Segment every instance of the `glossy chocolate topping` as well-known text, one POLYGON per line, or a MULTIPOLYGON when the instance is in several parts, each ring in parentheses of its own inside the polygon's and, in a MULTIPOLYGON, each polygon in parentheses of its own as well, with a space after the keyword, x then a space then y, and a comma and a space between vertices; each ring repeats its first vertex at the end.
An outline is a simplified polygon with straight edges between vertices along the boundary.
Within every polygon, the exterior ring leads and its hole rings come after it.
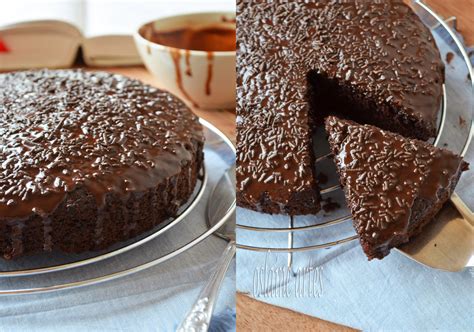
POLYGON ((433 209, 441 198, 441 193, 449 188, 453 188, 464 166, 462 158, 447 150, 439 149, 421 141, 405 138, 399 135, 384 131, 369 125, 360 125, 348 120, 341 120, 335 117, 327 117, 326 128, 330 136, 329 140, 335 155, 335 159, 346 194, 346 198, 353 216, 354 225, 363 243, 371 244, 371 252, 386 251, 394 239, 410 232, 416 225, 417 219, 430 211, 415 211, 415 201, 429 202, 429 209, 433 209))
POLYGON ((238 1, 237 33, 238 47, 237 109, 238 113, 238 196, 240 205, 260 210, 258 205, 263 195, 284 208, 295 194, 314 191, 307 199, 307 204, 318 200, 318 196, 312 166, 311 130, 316 116, 320 118, 329 111, 316 104, 308 105, 308 94, 319 86, 313 86, 309 79, 314 73, 345 84, 353 95, 360 100, 371 100, 374 104, 373 112, 388 108, 396 110, 399 123, 421 123, 425 130, 422 135, 427 137, 435 135, 435 123, 440 103, 443 74, 443 67, 436 47, 429 31, 411 10, 401 2, 352 1, 348 2, 292 2, 238 1))
POLYGON ((0 155, 2 171, 0 175, 0 214, 2 218, 25 217, 33 213, 43 215, 52 212, 64 198, 66 193, 83 186, 94 195, 99 207, 103 204, 105 193, 112 192, 124 195, 133 191, 140 191, 157 186, 161 181, 180 172, 182 165, 191 161, 195 154, 196 144, 203 141, 202 129, 196 117, 182 102, 170 94, 125 77, 101 72, 86 72, 79 70, 44 70, 0 74, 0 136, 1 144, 0 155))

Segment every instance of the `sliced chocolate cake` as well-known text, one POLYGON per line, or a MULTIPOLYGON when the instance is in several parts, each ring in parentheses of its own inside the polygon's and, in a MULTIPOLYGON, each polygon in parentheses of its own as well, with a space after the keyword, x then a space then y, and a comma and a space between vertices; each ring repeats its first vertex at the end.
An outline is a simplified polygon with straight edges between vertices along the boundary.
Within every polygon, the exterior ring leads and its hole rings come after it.
POLYGON ((180 206, 185 203, 192 193, 203 162, 203 132, 197 118, 185 104, 170 94, 126 77, 100 72, 91 73, 78 70, 45 70, 0 74, 0 158, 1 162, 0 183, 0 256, 9 259, 26 253, 57 250, 76 253, 84 251, 100 249, 142 233, 175 214, 180 206))
POLYGON ((426 224, 430 222, 452 193, 462 172, 469 166, 462 158, 445 149, 440 149, 419 140, 406 138, 370 125, 360 125, 349 120, 342 120, 330 115, 326 120, 326 130, 329 135, 329 141, 346 196, 346 200, 353 216, 353 224, 359 236, 362 247, 369 259, 378 258, 380 259, 389 254, 390 249, 400 245, 419 233, 426 224))
POLYGON ((326 114, 336 113, 363 123, 369 123, 407 136, 425 140, 436 135, 436 122, 441 100, 444 69, 439 53, 430 32, 408 6, 400 2, 380 1, 317 2, 313 1, 280 2, 256 1, 238 1, 237 33, 238 47, 237 68, 238 72, 237 87, 238 136, 237 199, 240 206, 269 213, 304 214, 317 212, 319 208, 319 195, 313 167, 311 135, 315 125, 322 124, 326 114))

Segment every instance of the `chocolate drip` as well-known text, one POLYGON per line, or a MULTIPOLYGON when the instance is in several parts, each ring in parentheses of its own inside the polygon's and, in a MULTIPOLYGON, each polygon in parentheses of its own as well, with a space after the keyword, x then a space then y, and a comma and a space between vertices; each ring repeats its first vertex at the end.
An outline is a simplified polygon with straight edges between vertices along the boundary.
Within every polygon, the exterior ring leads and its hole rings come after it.
POLYGON ((199 106, 191 97, 185 89, 183 85, 183 82, 181 70, 181 50, 172 48, 170 48, 169 51, 173 61, 175 69, 176 81, 178 88, 186 99, 194 106, 192 107, 199 107, 199 106))
POLYGON ((190 50, 185 50, 185 59, 186 69, 185 74, 190 77, 192 77, 192 71, 190 63, 190 50))
POLYGON ((207 52, 207 59, 208 63, 207 68, 207 75, 205 87, 205 92, 207 96, 211 95, 211 85, 213 74, 213 59, 214 57, 213 52, 207 52))

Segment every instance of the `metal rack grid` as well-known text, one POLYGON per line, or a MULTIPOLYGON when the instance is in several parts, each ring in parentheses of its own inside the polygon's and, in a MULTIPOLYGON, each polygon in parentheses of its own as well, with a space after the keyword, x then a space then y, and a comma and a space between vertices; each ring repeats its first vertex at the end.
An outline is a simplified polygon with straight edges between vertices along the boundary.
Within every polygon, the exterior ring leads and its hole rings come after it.
MULTIPOLYGON (((237 229, 248 231, 267 233, 288 233, 286 247, 268 247, 253 245, 254 246, 237 243, 237 248, 247 250, 262 252, 279 252, 288 253, 287 265, 291 268, 293 260, 293 253, 298 252, 307 251, 331 247, 356 240, 358 235, 351 236, 328 242, 300 247, 294 247, 294 237, 297 232, 302 231, 316 230, 325 227, 329 227, 349 221, 353 217, 349 214, 317 224, 302 226, 295 226, 293 215, 288 217, 288 227, 284 228, 275 228, 257 227, 239 224, 236 225, 237 229)), ((468 56, 460 41, 448 24, 451 23, 453 27, 456 27, 456 17, 451 17, 445 20, 442 19, 426 5, 420 1, 414 2, 421 7, 427 14, 432 16, 437 22, 431 29, 441 26, 448 32, 461 52, 465 62, 467 63, 469 74, 473 77, 468 56)), ((433 144, 438 147, 442 145, 440 141, 446 126, 446 115, 448 111, 446 86, 443 84, 443 95, 442 102, 440 106, 440 115, 437 135, 433 144)), ((474 129, 471 118, 469 134, 464 143, 461 154, 464 155, 467 151, 471 139, 472 139, 474 129)), ((340 185, 334 185, 320 190, 321 195, 341 190, 340 185)), ((315 162, 317 163, 331 156, 330 153, 316 157, 315 162)))
POLYGON ((184 208, 180 210, 176 216, 164 222, 164 225, 158 225, 159 228, 152 231, 152 233, 137 241, 136 240, 126 245, 110 251, 92 256, 92 257, 81 259, 67 263, 50 266, 6 271, 0 271, 0 277, 8 277, 17 276, 17 277, 57 272, 84 266, 102 261, 108 258, 114 257, 120 254, 138 247, 150 241, 169 230, 171 228, 183 220, 201 200, 208 180, 208 176, 204 167, 201 171, 200 178, 198 181, 197 188, 184 208))

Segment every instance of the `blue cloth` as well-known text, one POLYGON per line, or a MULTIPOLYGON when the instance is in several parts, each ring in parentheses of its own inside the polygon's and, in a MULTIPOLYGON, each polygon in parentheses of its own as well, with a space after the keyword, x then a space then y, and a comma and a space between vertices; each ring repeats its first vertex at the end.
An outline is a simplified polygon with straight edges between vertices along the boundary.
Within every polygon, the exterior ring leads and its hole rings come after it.
MULTIPOLYGON (((287 296, 274 291, 273 296, 255 296, 263 293, 262 288, 255 285, 255 275, 268 261, 267 270, 285 268, 287 255, 283 253, 259 253, 239 250, 237 256, 237 289, 262 301, 323 319, 366 331, 396 329, 407 331, 435 329, 448 330, 472 330, 474 324, 474 270, 470 268, 458 273, 443 272, 425 267, 408 259, 395 250, 382 261, 368 261, 357 242, 352 242, 329 250, 321 249, 314 251, 294 254, 293 272, 303 271, 305 267, 312 265, 319 272, 314 274, 318 280, 312 296, 309 294, 311 287, 307 285, 301 298, 297 296, 296 287, 297 278, 291 273, 288 283, 287 296)), ((239 224, 242 219, 255 220, 260 217, 258 213, 238 209, 239 224)), ((238 243, 260 243, 252 240, 250 235, 238 232, 238 243)), ((298 235, 300 245, 317 242, 310 235, 302 236, 298 235)), ((278 283, 268 282, 262 286, 275 287, 278 283)), ((274 246, 281 246, 283 242, 273 241, 274 246)), ((313 237, 318 237, 316 232, 311 232, 313 237)))

